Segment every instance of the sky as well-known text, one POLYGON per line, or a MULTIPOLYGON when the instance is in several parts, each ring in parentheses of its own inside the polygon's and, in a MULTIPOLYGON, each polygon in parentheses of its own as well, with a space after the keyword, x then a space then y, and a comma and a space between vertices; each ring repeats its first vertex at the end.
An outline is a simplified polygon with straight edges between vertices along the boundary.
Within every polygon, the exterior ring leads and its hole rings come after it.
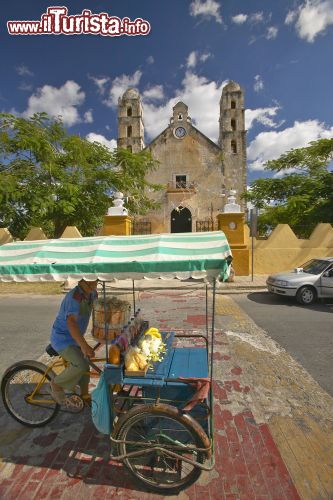
POLYGON ((307 145, 311 140, 333 137, 333 0, 74 0, 70 1, 12 0, 2 4, 0 17, 0 111, 27 117, 36 112, 45 111, 54 116, 60 116, 69 132, 101 142, 109 147, 115 147, 117 135, 117 100, 129 86, 136 87, 142 96, 144 110, 145 140, 147 144, 168 126, 173 106, 180 100, 186 103, 195 126, 216 143, 218 138, 219 103, 223 86, 230 80, 237 81, 245 91, 247 142, 248 182, 272 175, 264 169, 264 163, 293 148, 307 145), (133 21, 140 18, 150 24, 149 34, 109 36, 87 34, 13 35, 8 34, 7 22, 18 20, 39 20, 50 6, 67 6, 68 15, 79 15, 85 8, 96 14, 104 12, 123 21, 126 17, 133 21))

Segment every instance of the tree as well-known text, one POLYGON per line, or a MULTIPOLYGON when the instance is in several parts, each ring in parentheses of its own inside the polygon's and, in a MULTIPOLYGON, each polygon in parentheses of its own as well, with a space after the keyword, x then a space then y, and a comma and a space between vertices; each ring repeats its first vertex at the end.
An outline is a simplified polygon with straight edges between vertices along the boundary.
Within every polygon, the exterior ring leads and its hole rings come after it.
POLYGON ((111 151, 99 143, 92 143, 78 136, 68 134, 60 119, 50 118, 46 113, 39 113, 30 118, 17 117, 10 114, 0 114, 0 227, 8 227, 14 237, 23 238, 31 226, 40 226, 49 237, 59 237, 67 225, 76 225, 84 236, 94 235, 103 222, 103 217, 110 205, 110 193, 115 190, 123 192, 129 199, 129 207, 133 212, 142 214, 156 206, 146 195, 147 190, 159 190, 161 186, 148 183, 145 179, 146 174, 157 167, 149 152, 132 153, 127 150, 118 149, 111 151))
POLYGON ((308 237, 319 222, 333 223, 333 173, 330 169, 330 163, 333 158, 333 138, 330 139, 322 139, 312 142, 307 147, 291 150, 276 159, 267 162, 265 168, 275 174, 283 174, 282 177, 259 179, 251 183, 249 192, 245 195, 246 200, 251 202, 260 209, 259 228, 266 229, 279 223, 288 223, 299 236, 308 237))

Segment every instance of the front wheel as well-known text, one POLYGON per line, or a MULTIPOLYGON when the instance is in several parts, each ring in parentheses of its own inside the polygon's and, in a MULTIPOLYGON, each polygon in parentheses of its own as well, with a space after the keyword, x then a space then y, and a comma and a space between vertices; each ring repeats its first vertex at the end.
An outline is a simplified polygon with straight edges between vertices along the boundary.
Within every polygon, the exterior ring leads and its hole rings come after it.
POLYGON ((133 475, 150 490, 162 494, 174 494, 189 486, 198 479, 202 470, 194 464, 186 462, 186 459, 202 464, 210 453, 206 451, 210 446, 210 441, 201 426, 188 415, 180 413, 178 409, 169 405, 159 404, 161 405, 140 405, 133 408, 126 414, 125 419, 119 422, 120 427, 116 435, 116 439, 126 441, 118 445, 118 455, 124 455, 149 449, 151 450, 137 456, 129 456, 122 461, 133 475), (176 454, 179 456, 171 456, 162 449, 176 454), (153 447, 163 448, 158 450, 153 447))
POLYGON ((46 376, 45 374, 47 367, 41 363, 34 361, 23 361, 13 365, 6 371, 1 383, 1 392, 4 405, 9 414, 20 423, 29 427, 41 427, 49 423, 56 415, 60 409, 59 405, 55 403, 48 392, 49 381, 56 375, 50 371, 46 376))
POLYGON ((297 291, 296 298, 299 303, 303 305, 310 305, 314 303, 316 299, 316 292, 314 288, 310 286, 303 286, 297 291))

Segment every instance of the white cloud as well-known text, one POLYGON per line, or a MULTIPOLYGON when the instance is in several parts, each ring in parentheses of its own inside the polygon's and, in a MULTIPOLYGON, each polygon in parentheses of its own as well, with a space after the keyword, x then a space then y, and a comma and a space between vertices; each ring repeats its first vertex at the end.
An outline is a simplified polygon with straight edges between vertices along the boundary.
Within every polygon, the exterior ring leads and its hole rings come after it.
POLYGON ((146 60, 147 64, 153 64, 155 61, 153 56, 149 56, 146 60))
POLYGON ((250 109, 246 109, 245 116, 245 126, 248 131, 253 125, 255 121, 260 123, 265 126, 272 128, 276 128, 280 126, 283 122, 276 123, 273 118, 277 113, 280 108, 279 106, 274 106, 276 107, 264 108, 250 109))
POLYGON ((191 52, 187 59, 186 64, 187 67, 189 68, 193 68, 195 67, 197 63, 198 53, 196 51, 192 51, 194 52, 191 52))
POLYGON ((77 109, 85 100, 85 94, 76 82, 69 80, 59 88, 54 87, 50 85, 45 85, 32 94, 28 100, 28 108, 22 115, 26 117, 30 116, 38 112, 45 112, 52 116, 61 116, 62 119, 65 125, 71 126, 82 121, 82 120, 77 109))
POLYGON ((240 13, 241 14, 236 15, 231 18, 234 23, 239 25, 244 24, 247 20, 249 15, 240 13))
POLYGON ((152 100, 162 100, 164 97, 163 86, 161 85, 157 85, 152 87, 151 87, 144 91, 143 95, 143 99, 147 101, 152 100))
POLYGON ((211 55, 210 53, 201 53, 201 54, 197 51, 192 51, 189 55, 186 62, 186 67, 189 68, 193 68, 197 65, 198 61, 203 62, 205 62, 209 57, 210 59, 211 55))
POLYGON ((92 123, 93 121, 93 116, 91 108, 90 110, 89 110, 84 113, 83 121, 86 123, 92 123))
POLYGON ((216 22, 222 24, 222 18, 220 14, 220 5, 217 1, 213 0, 194 0, 190 5, 190 15, 195 17, 197 16, 201 16, 205 19, 215 18, 216 22))
POLYGON ((263 11, 260 11, 249 15, 249 21, 254 24, 262 22, 264 22, 264 15, 263 11))
POLYGON ((19 90, 26 91, 32 91, 33 87, 32 85, 25 82, 21 82, 19 86, 18 87, 19 90))
POLYGON ((90 142, 97 142, 105 146, 111 150, 115 149, 117 145, 117 141, 114 139, 109 140, 104 136, 100 134, 93 133, 89 133, 86 137, 86 139, 90 142))
POLYGON ((168 126, 172 113, 172 109, 178 101, 183 101, 189 107, 189 114, 192 119, 192 123, 196 126, 207 136, 212 140, 216 142, 218 140, 219 130, 218 124, 219 116, 219 101, 221 97, 222 88, 227 82, 218 83, 214 81, 210 81, 205 77, 197 75, 190 71, 187 71, 183 80, 181 89, 177 90, 174 96, 161 106, 157 106, 149 103, 144 103, 144 114, 145 130, 149 139, 153 139, 164 129, 168 126))
POLYGON ((295 23, 295 27, 299 37, 309 42, 313 42, 318 34, 324 34, 327 27, 333 24, 333 4, 332 0, 306 0, 306 2, 293 11, 289 11, 284 22, 287 24, 291 24, 295 23))
POLYGON ((261 76, 260 75, 256 75, 254 79, 255 80, 254 85, 254 91, 257 92, 262 91, 264 87, 264 83, 261 76))
POLYGON ((307 146, 309 142, 323 138, 331 138, 333 134, 333 125, 330 129, 323 123, 316 120, 310 120, 303 122, 295 121, 293 126, 280 131, 270 131, 260 133, 250 144, 247 150, 250 170, 263 170, 265 161, 278 158, 282 154, 292 149, 307 146))
POLYGON ((116 107, 118 104, 118 100, 129 87, 135 87, 139 84, 142 74, 141 70, 137 70, 133 75, 126 75, 124 74, 120 76, 115 78, 112 82, 111 87, 109 91, 107 99, 104 102, 107 106, 112 107, 116 107))
POLYGON ((286 25, 292 24, 295 20, 297 16, 297 11, 289 11, 285 19, 285 24, 288 24, 286 25))
POLYGON ((278 28, 274 27, 275 26, 270 26, 269 28, 268 26, 267 32, 265 38, 269 40, 271 39, 275 39, 277 36, 278 32, 278 28))
POLYGON ((186 65, 188 68, 192 68, 196 66, 197 60, 197 53, 196 51, 192 51, 189 55, 187 59, 186 65))
POLYGON ((32 77, 34 74, 26 65, 22 64, 18 66, 15 69, 19 76, 32 77))
POLYGON ((211 57, 212 57, 212 54, 210 53, 202 53, 199 57, 200 61, 204 62, 211 57))
POLYGON ((102 95, 105 93, 105 87, 107 83, 108 83, 110 79, 107 77, 100 77, 89 76, 89 80, 90 79, 94 82, 97 87, 99 93, 102 95))

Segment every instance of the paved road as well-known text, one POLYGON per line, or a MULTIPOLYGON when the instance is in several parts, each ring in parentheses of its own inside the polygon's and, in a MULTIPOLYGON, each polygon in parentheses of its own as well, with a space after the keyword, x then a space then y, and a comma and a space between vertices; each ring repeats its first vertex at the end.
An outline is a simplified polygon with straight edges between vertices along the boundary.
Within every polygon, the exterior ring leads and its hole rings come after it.
POLYGON ((0 357, 0 370, 1 374, 10 365, 16 361, 27 359, 35 359, 43 353, 49 341, 50 330, 61 301, 63 297, 61 295, 47 296, 15 295, 17 296, 0 296, 0 340, 1 344, 0 357))
POLYGON ((272 295, 267 292, 254 292, 249 294, 233 295, 234 299, 250 317, 290 354, 295 360, 299 362, 328 393, 333 396, 333 304, 328 302, 306 307, 299 305, 294 301, 281 297, 272 295))
MULTIPOLYGON (((294 357, 314 378, 323 388, 333 396, 333 304, 319 304, 309 307, 298 306, 295 302, 281 297, 276 297, 264 292, 256 292, 245 295, 236 295, 232 296, 251 318, 294 357)), ((2 347, 0 351, 0 373, 17 360, 28 359, 35 359, 43 353, 49 339, 50 329, 60 303, 62 296, 2 296, 0 300, 0 340, 2 347)))

